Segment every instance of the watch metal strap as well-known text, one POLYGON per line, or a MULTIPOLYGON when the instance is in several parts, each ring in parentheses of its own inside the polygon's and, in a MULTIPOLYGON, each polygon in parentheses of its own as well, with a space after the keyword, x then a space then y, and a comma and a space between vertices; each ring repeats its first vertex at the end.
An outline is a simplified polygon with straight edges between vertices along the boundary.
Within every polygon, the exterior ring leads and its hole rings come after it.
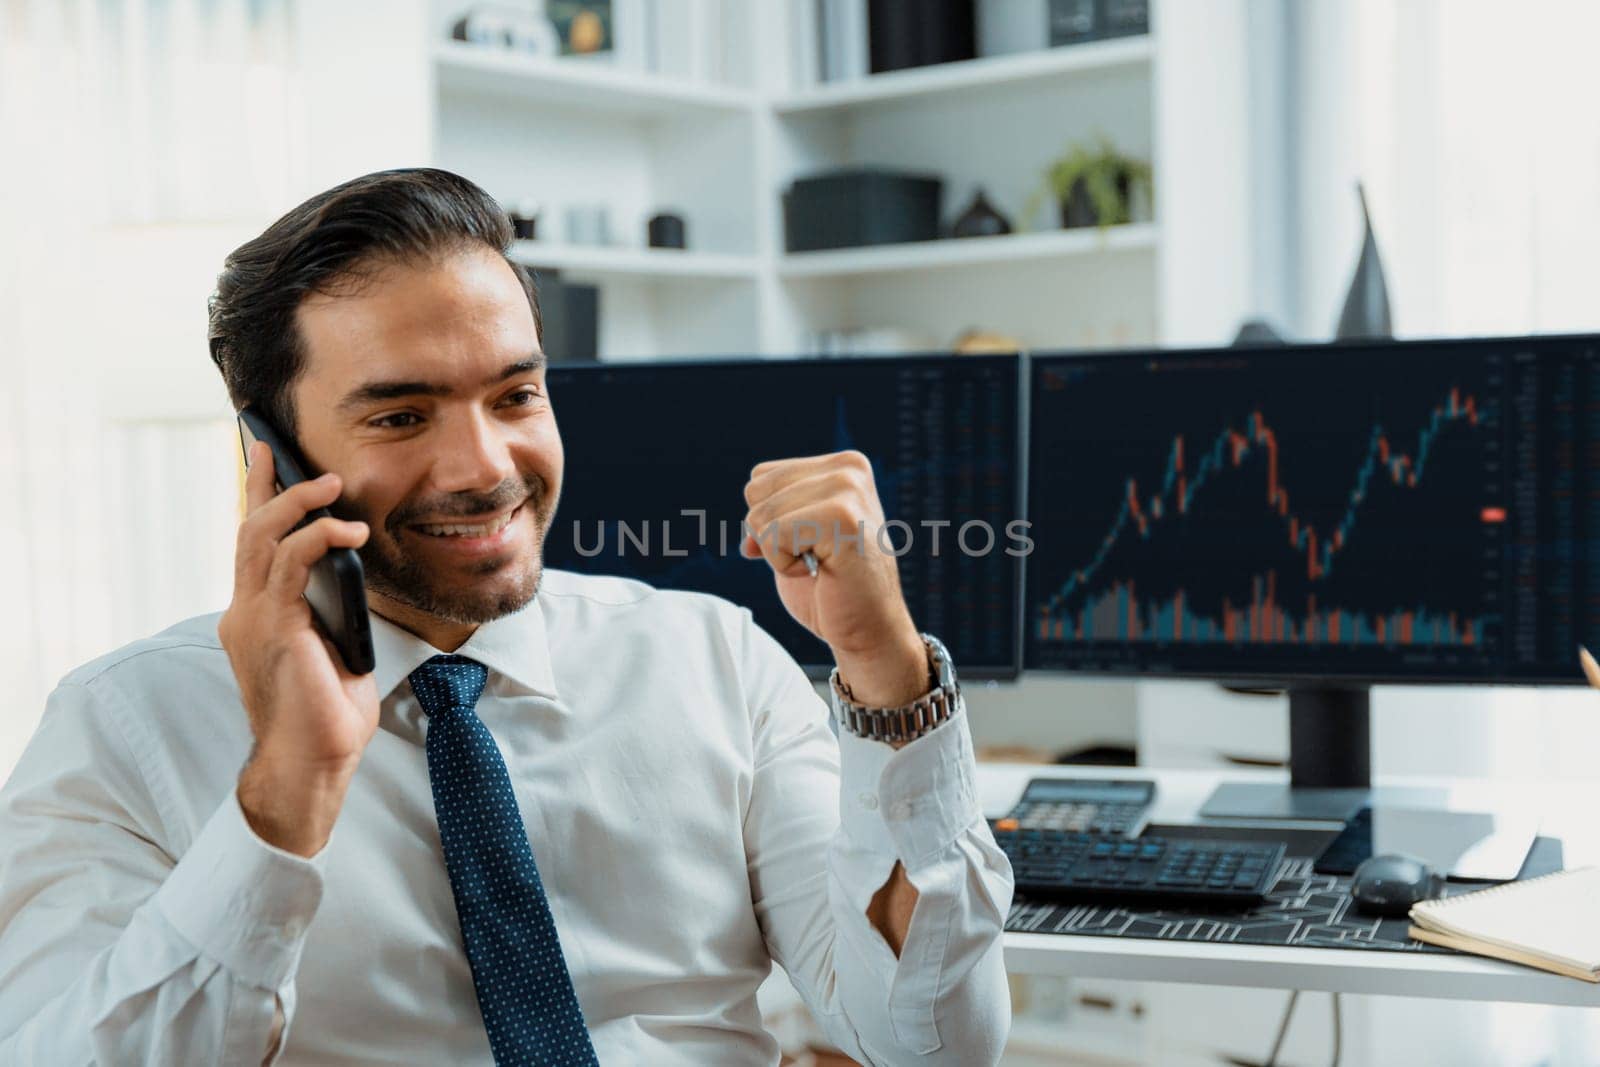
POLYGON ((911 741, 924 735, 949 719, 956 711, 958 691, 937 688, 907 706, 886 709, 868 708, 841 701, 840 708, 843 715, 842 725, 854 735, 873 740, 892 742, 911 741))
POLYGON ((929 654, 930 679, 934 688, 909 704, 891 708, 872 708, 857 704, 835 668, 830 677, 830 688, 834 705, 841 727, 858 737, 895 743, 912 741, 930 732, 953 716, 960 705, 960 692, 948 652, 936 638, 924 633, 922 637, 929 654))

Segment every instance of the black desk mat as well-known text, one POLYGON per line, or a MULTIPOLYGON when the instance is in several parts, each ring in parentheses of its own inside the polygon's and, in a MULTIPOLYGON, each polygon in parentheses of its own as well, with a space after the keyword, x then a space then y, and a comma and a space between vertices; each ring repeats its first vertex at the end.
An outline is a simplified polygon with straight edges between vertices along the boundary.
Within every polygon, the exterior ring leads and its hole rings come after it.
MULTIPOLYGON (((1408 920, 1373 917, 1358 913, 1350 896, 1351 877, 1313 872, 1314 859, 1337 832, 1322 830, 1247 829, 1236 827, 1161 826, 1148 828, 1145 833, 1170 839, 1217 838, 1282 841, 1289 847, 1275 885, 1262 903, 1247 910, 1171 909, 1142 909, 1103 904, 1065 903, 1016 897, 1005 927, 1014 932, 1142 938, 1158 940, 1418 952, 1451 952, 1407 938, 1408 920)), ((1561 841, 1541 836, 1536 840, 1519 875, 1519 880, 1563 869, 1561 841)), ((1481 886, 1449 885, 1446 895, 1468 892, 1481 886)))

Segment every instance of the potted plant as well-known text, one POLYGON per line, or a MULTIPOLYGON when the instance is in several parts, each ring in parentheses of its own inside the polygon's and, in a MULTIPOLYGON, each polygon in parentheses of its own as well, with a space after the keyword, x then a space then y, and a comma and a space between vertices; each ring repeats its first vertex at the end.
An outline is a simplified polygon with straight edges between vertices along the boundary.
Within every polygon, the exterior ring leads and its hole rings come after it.
POLYGON ((1100 135, 1093 144, 1076 143, 1049 165, 1041 188, 1029 199, 1028 216, 1034 216, 1047 195, 1060 203, 1061 226, 1068 228, 1096 225, 1101 228, 1130 222, 1133 199, 1139 191, 1149 196, 1153 190, 1151 166, 1148 162, 1123 155, 1106 136, 1100 135))

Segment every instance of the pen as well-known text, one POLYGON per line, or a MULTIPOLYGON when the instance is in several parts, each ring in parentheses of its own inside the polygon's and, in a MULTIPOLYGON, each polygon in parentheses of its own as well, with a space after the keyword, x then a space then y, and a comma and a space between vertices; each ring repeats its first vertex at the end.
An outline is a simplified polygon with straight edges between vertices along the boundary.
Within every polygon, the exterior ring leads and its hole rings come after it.
MULTIPOLYGON (((807 550, 802 553, 801 557, 804 561, 812 578, 817 577, 819 570, 819 564, 814 552, 807 550)), ((1595 678, 1595 674, 1590 674, 1591 680, 1595 678)), ((1595 684, 1600 687, 1600 681, 1595 684)), ((1596 671, 1600 671, 1599 667, 1596 671)))
POLYGON ((1581 666, 1591 686, 1600 689, 1600 663, 1597 663, 1593 655, 1584 647, 1580 645, 1578 651, 1581 666))

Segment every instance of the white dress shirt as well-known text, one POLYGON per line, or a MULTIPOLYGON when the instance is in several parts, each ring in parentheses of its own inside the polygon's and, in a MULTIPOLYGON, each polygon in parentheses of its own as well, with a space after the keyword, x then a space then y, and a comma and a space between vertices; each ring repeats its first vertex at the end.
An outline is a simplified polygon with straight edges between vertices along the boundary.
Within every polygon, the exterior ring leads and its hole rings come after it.
MULTIPOLYGON (((827 709, 791 658, 738 607, 708 596, 655 590, 636 582, 548 571, 532 604, 481 628, 457 652, 486 664, 489 680, 476 709, 503 751, 581 1007, 601 1064, 776 1064, 779 1046, 763 1028, 754 994, 776 961, 832 1040, 863 1063, 936 1062, 969 1066, 997 1060, 1011 1017, 1000 943, 1013 880, 980 812, 966 712, 903 749, 830 732, 827 709), (898 858, 920 894, 899 960, 864 914, 898 858)), ((493 1061, 475 995, 437 830, 424 747, 427 720, 405 679, 437 650, 375 615, 380 720, 327 846, 309 861, 256 838, 238 808, 234 786, 252 745, 246 716, 212 615, 191 620, 76 669, 53 692, 36 734, 0 795, 0 1064, 261 1064, 278 1005, 287 1021, 276 1064, 487 1064, 493 1061)))

